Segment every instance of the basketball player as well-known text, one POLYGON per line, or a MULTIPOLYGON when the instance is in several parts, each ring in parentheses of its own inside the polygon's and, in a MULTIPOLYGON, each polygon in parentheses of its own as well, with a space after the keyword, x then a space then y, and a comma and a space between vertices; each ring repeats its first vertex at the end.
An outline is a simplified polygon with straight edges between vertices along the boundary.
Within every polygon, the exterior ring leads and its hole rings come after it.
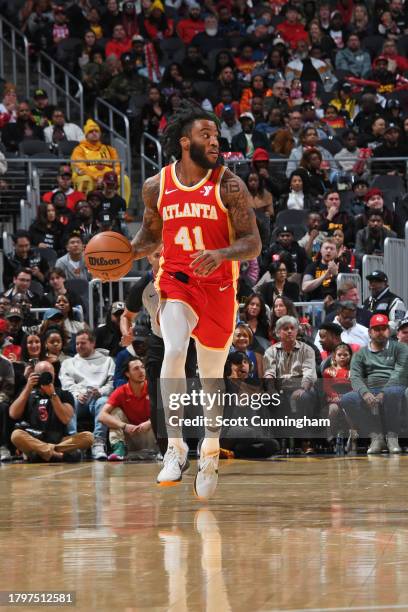
MULTIPOLYGON (((170 410, 169 403, 170 394, 186 392, 185 363, 190 336, 196 341, 198 367, 203 391, 220 396, 224 366, 230 345, 236 317, 236 286, 239 270, 239 261, 256 258, 261 251, 261 243, 248 191, 242 180, 223 166, 219 148, 219 129, 214 117, 198 107, 183 102, 169 122, 164 135, 164 145, 168 158, 174 157, 177 161, 163 168, 160 173, 147 180, 142 187, 145 208, 142 226, 132 243, 136 260, 151 254, 163 241, 162 255, 156 285, 160 297, 159 316, 165 351, 161 374, 162 391, 168 435, 168 447, 157 481, 161 485, 178 483, 188 466, 188 448, 182 437, 182 407, 170 410)), ((217 418, 223 411, 222 401, 216 401, 210 412, 203 406, 205 416, 210 418, 205 430, 194 488, 197 497, 207 499, 215 492, 218 477, 219 441, 220 429, 217 418)))

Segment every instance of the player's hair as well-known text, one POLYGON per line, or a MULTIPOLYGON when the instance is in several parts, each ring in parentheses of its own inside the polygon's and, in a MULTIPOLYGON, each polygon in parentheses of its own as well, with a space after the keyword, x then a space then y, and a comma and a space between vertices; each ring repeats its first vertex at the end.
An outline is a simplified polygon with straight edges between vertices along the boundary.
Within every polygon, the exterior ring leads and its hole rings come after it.
POLYGON ((175 157, 178 161, 181 157, 181 147, 179 141, 184 136, 189 136, 191 132, 191 128, 194 122, 198 120, 207 120, 215 122, 218 126, 218 120, 216 116, 204 110, 200 107, 190 102, 183 100, 178 108, 171 117, 164 132, 163 140, 165 153, 168 158, 175 157))

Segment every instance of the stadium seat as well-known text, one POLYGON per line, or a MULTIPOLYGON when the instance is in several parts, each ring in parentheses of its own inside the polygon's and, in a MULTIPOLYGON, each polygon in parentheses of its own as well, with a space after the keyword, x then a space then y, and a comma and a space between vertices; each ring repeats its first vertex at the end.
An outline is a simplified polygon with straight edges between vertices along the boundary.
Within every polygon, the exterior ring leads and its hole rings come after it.
POLYGON ((50 268, 53 268, 58 258, 58 256, 54 249, 50 248, 47 248, 39 247, 39 251, 41 255, 47 262, 50 268))
POLYGON ((326 139, 322 139, 319 144, 322 147, 331 153, 333 156, 339 152, 340 152, 343 147, 340 141, 335 137, 329 137, 326 139))
POLYGON ((393 209, 393 202, 403 193, 405 193, 405 187, 403 179, 399 176, 385 175, 378 175, 374 177, 371 183, 371 187, 375 187, 381 189, 384 195, 384 203, 388 208, 393 209))
POLYGON ((30 290, 40 298, 44 297, 44 289, 42 284, 38 281, 34 279, 32 279, 30 287, 30 290))
POLYGON ((72 140, 62 140, 58 145, 58 153, 60 157, 66 158, 70 158, 73 150, 79 143, 78 141, 72 140))
POLYGON ((43 141, 39 140, 25 140, 20 143, 19 148, 19 153, 23 156, 28 156, 30 157, 34 155, 50 154, 50 149, 48 144, 43 141))

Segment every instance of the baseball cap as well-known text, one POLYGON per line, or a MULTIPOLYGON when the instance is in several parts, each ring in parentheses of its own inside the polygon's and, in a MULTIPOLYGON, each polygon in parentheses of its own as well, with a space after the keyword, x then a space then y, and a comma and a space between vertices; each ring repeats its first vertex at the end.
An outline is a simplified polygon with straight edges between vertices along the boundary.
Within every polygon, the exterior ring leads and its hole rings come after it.
POLYGON ((256 148, 253 154, 252 160, 255 161, 269 161, 269 155, 267 151, 265 149, 261 148, 256 148))
POLYGON ((222 115, 233 115, 235 114, 234 107, 233 109, 232 105, 224 105, 222 112, 222 115))
POLYGON ((6 315, 6 319, 17 318, 23 319, 23 316, 20 308, 16 306, 12 306, 9 311, 6 315))
POLYGON ((255 124, 255 119, 253 114, 251 112, 247 111, 248 112, 241 113, 239 117, 240 121, 243 118, 248 118, 252 120, 255 124))
POLYGON ((119 302, 113 302, 111 309, 111 313, 114 314, 119 313, 117 312, 122 312, 125 310, 125 306, 124 302, 117 301, 119 302))
POLYGON ((389 123, 385 130, 385 133, 392 130, 397 130, 399 133, 400 129, 400 126, 398 124, 394 123, 389 123))
POLYGON ((292 228, 288 226, 284 225, 286 226, 281 226, 277 228, 276 233, 278 236, 283 233, 289 233, 293 235, 294 235, 294 232, 292 228))
POLYGON ((368 202, 371 197, 378 195, 382 197, 383 197, 383 191, 378 188, 372 188, 368 190, 364 197, 364 201, 367 202, 368 202))
POLYGON ((388 282, 388 278, 386 274, 383 271, 379 270, 375 270, 366 276, 366 280, 374 280, 388 282))
POLYGON ((144 42, 144 40, 143 36, 135 34, 132 38, 132 42, 138 41, 139 42, 144 42))
POLYGON ((388 326, 389 324, 389 320, 387 316, 382 314, 376 314, 371 317, 369 325, 370 329, 371 328, 378 326, 388 326))
POLYGON ((9 325, 7 320, 5 319, 0 319, 0 333, 7 333, 9 330, 9 325))
POLYGON ((408 318, 404 318, 398 323, 397 330, 398 331, 404 327, 408 326, 408 318))
POLYGON ((395 99, 391 99, 387 101, 386 106, 387 109, 397 108, 401 108, 401 104, 399 100, 395 99))
POLYGON ((103 182, 107 184, 113 184, 117 185, 118 183, 118 179, 116 173, 112 171, 108 171, 110 172, 106 172, 103 177, 103 182))
POLYGON ((47 92, 43 89, 39 88, 34 91, 33 98, 36 99, 48 98, 48 96, 47 92))
POLYGON ((339 89, 344 90, 346 90, 351 91, 352 87, 350 83, 346 82, 344 82, 340 85, 339 89))
POLYGON ((57 316, 61 318, 63 317, 63 315, 61 311, 55 308, 50 308, 45 311, 43 316, 43 320, 48 320, 52 319, 57 316))

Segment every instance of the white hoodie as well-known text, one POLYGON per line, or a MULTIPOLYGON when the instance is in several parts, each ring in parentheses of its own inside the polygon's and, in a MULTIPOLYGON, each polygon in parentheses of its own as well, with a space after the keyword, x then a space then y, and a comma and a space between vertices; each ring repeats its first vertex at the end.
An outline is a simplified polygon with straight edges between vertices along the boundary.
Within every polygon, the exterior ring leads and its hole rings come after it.
POLYGON ((80 357, 77 353, 74 357, 66 359, 61 365, 60 378, 63 389, 71 392, 76 400, 78 395, 87 393, 87 387, 93 387, 99 390, 101 396, 107 396, 113 391, 113 377, 116 365, 106 349, 97 348, 88 358, 80 357))

